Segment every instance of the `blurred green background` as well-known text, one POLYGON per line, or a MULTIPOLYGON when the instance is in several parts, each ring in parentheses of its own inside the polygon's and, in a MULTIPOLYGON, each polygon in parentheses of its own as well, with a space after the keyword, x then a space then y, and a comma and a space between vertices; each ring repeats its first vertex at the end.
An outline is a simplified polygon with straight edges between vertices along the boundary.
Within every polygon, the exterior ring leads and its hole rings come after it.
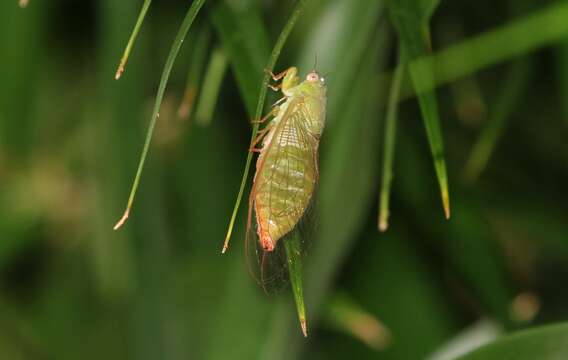
MULTIPOLYGON (((219 255, 242 174, 250 138, 250 124, 270 50, 295 6, 295 1, 211 0, 202 8, 185 41, 169 81, 151 149, 131 218, 119 232, 111 230, 125 206, 167 52, 191 1, 152 2, 122 79, 114 81, 115 70, 143 2, 138 0, 31 0, 24 10, 16 0, 0 1, 0 359, 365 359, 452 359, 456 354, 519 329, 568 320, 568 188, 568 4, 564 1, 440 1, 400 1, 411 24, 414 10, 433 3, 434 14, 420 28, 432 44, 435 94, 444 142, 452 211, 451 220, 445 221, 422 116, 410 82, 404 78, 398 110, 390 223, 385 234, 377 231, 378 202, 384 149, 384 122, 393 71, 397 65, 399 38, 388 8, 398 5, 380 0, 309 0, 277 62, 276 71, 296 64, 304 75, 313 65, 315 59, 328 84, 328 117, 320 154, 321 168, 314 237, 306 251, 304 288, 311 335, 302 339, 289 288, 267 297, 247 271, 244 243, 246 200, 239 213, 229 253, 219 255)), ((566 327, 560 326, 534 340, 535 358, 546 358, 542 338, 568 337, 566 327)))

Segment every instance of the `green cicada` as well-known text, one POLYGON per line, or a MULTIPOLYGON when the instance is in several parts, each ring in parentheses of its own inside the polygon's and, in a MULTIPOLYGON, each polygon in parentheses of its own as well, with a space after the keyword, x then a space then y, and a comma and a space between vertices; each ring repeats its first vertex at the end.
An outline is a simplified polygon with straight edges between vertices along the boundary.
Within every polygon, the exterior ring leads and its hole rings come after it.
POLYGON ((278 74, 270 74, 275 81, 282 80, 279 84, 270 86, 275 90, 282 90, 283 98, 276 102, 271 113, 260 122, 269 121, 251 145, 251 151, 260 153, 256 165, 256 171, 249 200, 247 233, 250 232, 253 208, 256 218, 256 229, 262 249, 267 252, 273 251, 278 241, 295 227, 305 212, 313 195, 318 176, 318 148, 325 122, 326 108, 326 90, 325 79, 314 70, 309 73, 303 82, 297 75, 298 71, 296 67, 292 67, 278 74))

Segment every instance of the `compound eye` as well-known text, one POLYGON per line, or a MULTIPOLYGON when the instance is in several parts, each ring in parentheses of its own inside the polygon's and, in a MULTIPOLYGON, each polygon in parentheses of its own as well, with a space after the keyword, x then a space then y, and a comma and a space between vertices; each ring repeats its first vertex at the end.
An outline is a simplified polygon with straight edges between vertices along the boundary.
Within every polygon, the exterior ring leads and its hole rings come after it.
POLYGON ((308 81, 313 82, 319 81, 320 79, 319 75, 315 72, 312 72, 308 74, 306 78, 308 81))

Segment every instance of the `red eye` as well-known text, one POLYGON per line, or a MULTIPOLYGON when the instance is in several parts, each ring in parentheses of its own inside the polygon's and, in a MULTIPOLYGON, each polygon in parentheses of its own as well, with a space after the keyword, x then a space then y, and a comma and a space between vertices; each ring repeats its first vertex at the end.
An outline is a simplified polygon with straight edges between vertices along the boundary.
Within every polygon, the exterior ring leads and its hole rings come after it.
POLYGON ((308 81, 312 82, 319 81, 319 76, 316 72, 312 72, 308 74, 306 78, 307 78, 308 81))

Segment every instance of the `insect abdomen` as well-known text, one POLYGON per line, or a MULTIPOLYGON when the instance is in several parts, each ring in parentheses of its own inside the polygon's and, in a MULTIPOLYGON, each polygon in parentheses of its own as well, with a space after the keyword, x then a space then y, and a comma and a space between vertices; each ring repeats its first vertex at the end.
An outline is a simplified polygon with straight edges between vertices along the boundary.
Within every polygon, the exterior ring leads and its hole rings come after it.
POLYGON ((287 121, 276 128, 270 142, 261 154, 257 163, 257 172, 255 176, 254 201, 257 220, 257 230, 262 247, 267 251, 272 251, 277 241, 294 228, 307 208, 314 190, 316 178, 315 151, 317 151, 317 141, 314 145, 316 149, 305 145, 314 142, 305 140, 305 136, 311 136, 303 128, 293 121, 287 121))

